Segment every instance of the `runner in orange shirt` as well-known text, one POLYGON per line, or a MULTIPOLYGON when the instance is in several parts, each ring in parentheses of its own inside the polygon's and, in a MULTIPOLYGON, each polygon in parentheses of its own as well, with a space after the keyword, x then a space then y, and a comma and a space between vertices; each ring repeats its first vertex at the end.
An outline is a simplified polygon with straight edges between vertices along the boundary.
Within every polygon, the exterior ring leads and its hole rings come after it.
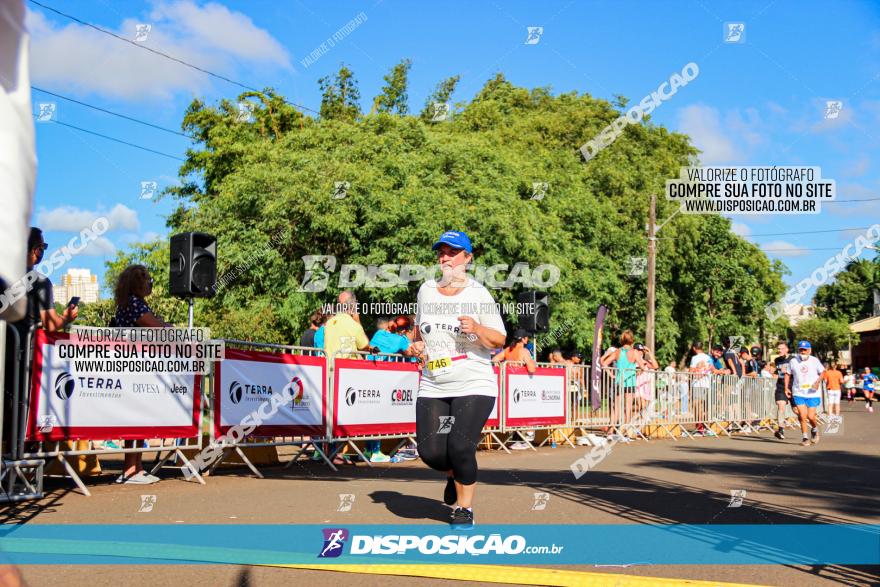
POLYGON ((831 368, 823 372, 821 376, 825 383, 826 387, 826 400, 831 421, 840 421, 840 405, 843 374, 838 369, 838 363, 833 362, 831 368))

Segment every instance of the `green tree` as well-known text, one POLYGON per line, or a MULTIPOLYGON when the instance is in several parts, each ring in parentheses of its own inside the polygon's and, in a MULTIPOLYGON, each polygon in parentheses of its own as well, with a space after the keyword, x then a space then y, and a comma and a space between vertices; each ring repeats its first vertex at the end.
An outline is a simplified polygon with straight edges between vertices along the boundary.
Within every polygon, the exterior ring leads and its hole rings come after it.
POLYGON ((354 121, 360 114, 360 108, 359 104, 360 94, 357 83, 350 69, 343 64, 335 77, 325 76, 319 80, 319 85, 322 92, 322 98, 320 110, 321 120, 354 121))
POLYGON ((871 316, 873 312, 873 289, 880 289, 880 262, 877 257, 873 260, 863 259, 854 260, 847 264, 845 270, 837 274, 833 282, 818 287, 813 301, 817 309, 817 313, 821 316, 837 320, 842 320, 850 323, 871 316))
POLYGON ((408 74, 411 67, 411 60, 405 59, 393 67, 391 71, 384 77, 386 84, 379 95, 374 98, 373 112, 378 112, 395 113, 400 115, 404 115, 408 113, 408 95, 407 90, 408 78, 408 74))
POLYGON ((431 121, 435 114, 434 104, 445 104, 449 102, 461 77, 457 75, 446 79, 439 83, 430 96, 426 99, 425 106, 419 116, 425 121, 431 121))
POLYGON ((859 335, 850 331, 846 321, 818 317, 804 320, 794 326, 795 340, 807 340, 811 342, 813 354, 824 361, 843 349, 847 348, 849 344, 856 345, 859 341, 859 335))
MULTIPOLYGON (((645 231, 651 190, 662 195, 665 181, 698 156, 688 137, 651 124, 629 125, 619 138, 585 165, 578 148, 621 114, 611 103, 574 92, 553 95, 548 88, 517 88, 498 73, 446 124, 431 124, 422 117, 399 114, 399 109, 361 118, 352 99, 353 76, 344 66, 333 82, 320 80, 325 93, 320 120, 302 115, 268 89, 255 99, 254 124, 236 123, 232 100, 211 107, 196 99, 184 114, 183 128, 197 139, 180 169, 181 185, 166 192, 179 205, 167 220, 172 233, 197 229, 219 235, 219 274, 242 273, 210 299, 196 301, 196 322, 228 337, 288 343, 297 339, 312 311, 339 293, 339 264, 434 264, 430 245, 445 229, 467 230, 475 244, 475 262, 482 265, 526 263, 531 269, 545 263, 559 269, 560 281, 551 287, 551 326, 564 330, 558 346, 587 350, 592 343, 594 316, 600 303, 609 307, 607 337, 626 327, 644 337, 646 278, 629 274, 631 257, 644 257, 647 246, 645 231), (325 293, 301 291, 305 255, 333 255, 338 265, 325 293), (348 197, 333 199, 335 182, 349 181, 348 197), (544 199, 531 199, 535 181, 550 186, 544 199)), ((756 338, 766 326, 763 308, 783 294, 783 267, 730 231, 730 221, 718 216, 679 215, 664 228, 657 255, 657 354, 662 361, 681 357, 692 340, 708 340, 732 333, 756 338)), ((111 264, 108 280, 130 262, 144 262, 158 282, 167 283, 167 244, 137 245, 111 264)), ((414 302, 419 282, 380 287, 352 286, 362 302, 414 302)), ((186 305, 158 289, 150 302, 176 324, 185 321, 186 305)), ((513 302, 524 284, 491 291, 499 303, 513 302)), ((657 217, 668 219, 677 207, 660 197, 657 217)), ((362 317, 369 332, 375 316, 362 317)), ((454 83, 448 80, 439 87, 454 90, 454 83)))

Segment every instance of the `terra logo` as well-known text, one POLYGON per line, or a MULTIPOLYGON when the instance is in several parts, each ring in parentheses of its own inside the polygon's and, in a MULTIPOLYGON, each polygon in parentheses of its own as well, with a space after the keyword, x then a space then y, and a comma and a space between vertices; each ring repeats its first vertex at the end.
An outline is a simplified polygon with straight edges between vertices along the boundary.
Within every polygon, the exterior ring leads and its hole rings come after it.
POLYGON ((229 388, 229 397, 233 404, 237 404, 241 401, 243 393, 243 389, 241 384, 237 381, 233 381, 229 388))
POLYGON ((352 406, 355 404, 357 395, 356 391, 353 387, 349 387, 346 392, 345 397, 346 402, 348 406, 352 406))
POLYGON ((69 373, 64 372, 57 375, 54 385, 54 390, 56 395, 59 399, 66 400, 71 397, 75 389, 75 380, 69 373))
POLYGON ((338 557, 342 554, 346 540, 349 538, 349 530, 342 528, 326 528, 322 530, 324 540, 322 549, 317 558, 333 558, 338 557))

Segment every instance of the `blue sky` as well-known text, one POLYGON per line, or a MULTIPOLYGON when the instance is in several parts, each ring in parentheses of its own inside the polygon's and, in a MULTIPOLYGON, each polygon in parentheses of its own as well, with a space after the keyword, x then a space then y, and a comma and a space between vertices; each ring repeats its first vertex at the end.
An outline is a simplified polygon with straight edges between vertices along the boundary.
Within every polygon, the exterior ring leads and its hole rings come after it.
MULTIPOLYGON (((700 75, 651 114, 653 122, 692 135, 706 165, 815 165, 837 182, 838 200, 868 200, 825 204, 820 215, 735 216, 734 229, 785 262, 791 270, 790 285, 805 277, 880 217, 880 2, 826 2, 794 0, 727 2, 684 0, 673 2, 473 2, 415 3, 389 0, 360 2, 143 2, 40 0, 46 5, 134 40, 137 22, 152 25, 143 44, 250 86, 276 88, 291 101, 318 110, 320 99, 317 80, 346 62, 356 74, 366 111, 389 68, 403 58, 413 59, 409 85, 410 110, 419 110, 437 82, 456 73, 462 77, 453 100, 468 100, 499 70, 514 84, 525 87, 550 86, 555 93, 577 91, 608 99, 620 93, 636 103, 692 60, 699 65, 700 75), (307 68, 301 60, 362 11, 367 19, 307 68), (723 43, 725 22, 745 23, 745 43, 723 43), (823 117, 828 100, 840 100, 844 106, 835 120, 823 117), (538 44, 526 44, 527 27, 544 27, 538 44), (813 233, 843 227, 863 230, 813 233)), ((63 244, 97 215, 109 214, 113 229, 66 267, 85 267, 103 276, 104 262, 134 242, 167 236, 164 220, 173 202, 141 199, 141 181, 156 181, 160 189, 176 181, 179 161, 50 123, 37 123, 38 174, 33 223, 44 227, 50 248, 63 244)), ((88 28, 29 2, 32 85, 165 127, 178 130, 183 111, 195 95, 209 102, 235 97, 241 89, 88 28)), ((188 139, 106 115, 34 90, 34 103, 56 102, 58 120, 181 158, 189 144, 188 139)))

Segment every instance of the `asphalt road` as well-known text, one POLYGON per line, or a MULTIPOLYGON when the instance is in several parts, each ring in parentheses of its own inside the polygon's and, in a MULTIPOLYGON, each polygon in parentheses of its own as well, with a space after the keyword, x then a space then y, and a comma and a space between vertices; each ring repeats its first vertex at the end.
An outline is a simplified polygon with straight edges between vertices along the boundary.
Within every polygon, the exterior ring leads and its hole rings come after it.
MULTIPOLYGON (((800 447, 798 433, 790 430, 787 441, 778 441, 769 434, 686 440, 657 440, 617 446, 598 467, 577 481, 568 468, 587 449, 564 447, 512 453, 480 452, 481 477, 475 507, 477 523, 519 524, 567 523, 588 524, 723 524, 880 523, 880 435, 880 413, 868 414, 860 402, 843 406, 845 422, 840 434, 825 435, 817 446, 800 447), (747 491, 741 507, 728 507, 732 489, 747 491), (544 510, 533 510, 535 492, 551 494, 544 510)), ((209 478, 206 486, 188 483, 168 469, 169 478, 148 488, 112 485, 112 473, 88 482, 94 496, 87 498, 74 491, 68 480, 48 481, 49 494, 42 502, 7 507, 1 512, 4 523, 100 523, 353 524, 444 523, 449 511, 442 503, 443 479, 418 461, 374 466, 347 466, 334 473, 317 464, 262 468, 266 479, 254 479, 245 468, 225 470, 209 478), (153 512, 138 512, 144 492, 157 495, 153 512), (355 495, 351 512, 338 512, 339 494, 355 495)), ((241 566, 145 566, 26 566, 20 570, 29 585, 56 585, 62 576, 64 585, 96 587, 181 585, 269 586, 280 585, 336 585, 343 581, 356 581, 359 586, 462 585, 458 581, 241 566)), ((564 567, 571 570, 775 585, 870 585, 880 583, 880 568, 837 565, 814 567, 778 565, 745 566, 635 565, 624 568, 564 567)), ((104 460, 105 470, 117 465, 104 460)))

